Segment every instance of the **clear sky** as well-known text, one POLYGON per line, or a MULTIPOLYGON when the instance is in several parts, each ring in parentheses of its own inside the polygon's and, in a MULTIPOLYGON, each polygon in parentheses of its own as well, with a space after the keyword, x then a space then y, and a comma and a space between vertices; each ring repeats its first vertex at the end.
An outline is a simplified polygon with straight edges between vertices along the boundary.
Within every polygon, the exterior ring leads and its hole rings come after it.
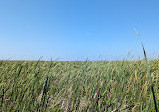
POLYGON ((139 56, 143 57, 142 47, 141 46, 140 41, 135 32, 133 28, 136 28, 140 34, 149 58, 153 58, 159 55, 159 0, 0 0, 0 59, 4 59, 29 60, 38 60, 42 55, 44 60, 50 60, 52 56, 53 59, 64 60, 86 60, 87 58, 91 60, 112 60, 136 58, 139 56), (132 52, 130 56, 128 56, 128 52, 132 52))

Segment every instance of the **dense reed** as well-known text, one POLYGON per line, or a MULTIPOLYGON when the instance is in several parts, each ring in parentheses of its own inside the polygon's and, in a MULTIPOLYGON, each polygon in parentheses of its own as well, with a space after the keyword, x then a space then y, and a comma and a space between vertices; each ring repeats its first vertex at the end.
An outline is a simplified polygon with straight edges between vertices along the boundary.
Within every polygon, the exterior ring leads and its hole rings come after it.
MULTIPOLYGON (((91 111, 89 112, 98 111, 106 111, 104 112, 120 111, 124 112, 125 111, 145 111, 149 112, 154 110, 153 96, 151 92, 151 86, 150 82, 147 78, 147 69, 144 60, 139 60, 137 61, 103 61, 99 62, 87 61, 80 62, 76 61, 72 62, 62 62, 52 61, 48 62, 40 61, 1 61, 0 64, 0 111, 48 111, 52 112, 59 111, 91 111)), ((152 61, 148 61, 150 72, 152 79, 157 103, 159 107, 159 58, 152 61)))

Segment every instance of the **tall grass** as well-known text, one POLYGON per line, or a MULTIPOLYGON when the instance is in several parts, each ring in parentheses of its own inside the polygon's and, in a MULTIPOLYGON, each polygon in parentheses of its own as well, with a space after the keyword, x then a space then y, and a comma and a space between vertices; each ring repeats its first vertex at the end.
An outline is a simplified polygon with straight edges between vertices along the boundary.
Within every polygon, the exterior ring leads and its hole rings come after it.
MULTIPOLYGON (((80 62, 76 61, 72 62, 62 62, 52 61, 48 62, 40 61, 1 61, 0 64, 0 111, 45 111, 49 112, 64 111, 91 111, 89 112, 98 111, 112 112, 119 111, 134 111, 132 112, 141 111, 155 111, 154 107, 153 98, 151 94, 151 84, 146 75, 147 73, 146 63, 142 60, 137 61, 106 61, 96 62, 90 61, 80 62)), ((148 61, 150 73, 151 74, 154 90, 156 97, 156 105, 159 100, 159 89, 158 91, 159 83, 159 60, 156 59, 152 61, 148 61)))
MULTIPOLYGON (((153 96, 154 103, 156 112, 158 112, 156 100, 155 95, 153 84, 151 76, 150 71, 148 64, 148 62, 145 49, 143 44, 141 40, 141 44, 143 49, 143 51, 145 60, 147 69, 147 74, 151 85, 151 89, 153 96)), ((137 36, 141 39, 141 38, 137 30, 135 29, 137 36)))

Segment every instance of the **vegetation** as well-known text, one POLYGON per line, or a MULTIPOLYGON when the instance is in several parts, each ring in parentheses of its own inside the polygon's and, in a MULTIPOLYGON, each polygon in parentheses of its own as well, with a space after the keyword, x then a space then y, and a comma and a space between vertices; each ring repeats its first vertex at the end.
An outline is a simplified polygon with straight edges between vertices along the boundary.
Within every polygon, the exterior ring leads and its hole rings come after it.
MULTIPOLYGON (((153 95, 151 91, 151 87, 150 80, 148 81, 146 64, 144 60, 130 61, 122 61, 86 61, 80 62, 76 61, 70 62, 44 61, 0 61, 0 111, 46 111, 50 112, 63 111, 88 111, 92 112, 99 111, 111 112, 120 111, 124 112, 129 111, 144 111, 151 112, 155 111, 155 105, 153 101, 153 95)), ((149 69, 153 84, 154 91, 155 93, 157 106, 159 106, 159 58, 152 61, 148 61, 149 69)))

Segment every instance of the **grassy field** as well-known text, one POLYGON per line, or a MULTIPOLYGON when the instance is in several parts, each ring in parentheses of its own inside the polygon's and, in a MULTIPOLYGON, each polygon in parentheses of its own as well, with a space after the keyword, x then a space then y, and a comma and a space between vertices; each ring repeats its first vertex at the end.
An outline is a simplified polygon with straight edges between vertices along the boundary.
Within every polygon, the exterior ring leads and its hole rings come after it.
MULTIPOLYGON (((112 112, 119 111, 124 112, 131 111, 136 112, 141 111, 145 112, 155 111, 152 93, 150 87, 150 83, 147 77, 147 71, 145 61, 101 61, 97 62, 93 61, 86 61, 80 62, 76 61, 72 62, 42 61, 0 61, 0 110, 5 112, 10 111, 46 111, 50 112, 63 111, 83 111, 94 112, 99 111, 112 112)), ((154 85, 154 89, 158 106, 159 106, 159 59, 157 59, 152 61, 148 61, 149 66, 152 79, 154 85)))

